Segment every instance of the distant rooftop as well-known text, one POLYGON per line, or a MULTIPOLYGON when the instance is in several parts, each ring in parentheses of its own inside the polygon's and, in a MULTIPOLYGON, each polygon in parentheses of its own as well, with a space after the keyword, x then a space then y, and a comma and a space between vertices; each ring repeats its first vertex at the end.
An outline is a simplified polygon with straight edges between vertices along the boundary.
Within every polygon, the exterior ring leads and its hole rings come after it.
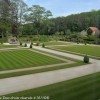
POLYGON ((96 27, 89 27, 91 30, 96 32, 100 30, 96 27))

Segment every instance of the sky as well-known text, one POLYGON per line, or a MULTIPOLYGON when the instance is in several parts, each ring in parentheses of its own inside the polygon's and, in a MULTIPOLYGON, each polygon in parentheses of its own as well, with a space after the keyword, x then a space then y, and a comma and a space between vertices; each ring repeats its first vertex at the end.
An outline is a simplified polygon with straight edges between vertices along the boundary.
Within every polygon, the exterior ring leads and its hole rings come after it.
POLYGON ((74 14, 83 12, 87 12, 93 10, 99 10, 100 8, 100 0, 24 0, 27 4, 29 6, 35 5, 39 5, 46 8, 46 9, 51 11, 53 15, 53 17, 66 16, 71 15, 69 14, 74 14))

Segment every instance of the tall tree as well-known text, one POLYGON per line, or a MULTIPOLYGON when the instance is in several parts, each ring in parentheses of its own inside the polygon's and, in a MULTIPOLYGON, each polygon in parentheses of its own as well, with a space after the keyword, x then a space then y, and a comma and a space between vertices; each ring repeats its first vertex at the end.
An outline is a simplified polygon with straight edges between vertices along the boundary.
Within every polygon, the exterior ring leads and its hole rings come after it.
POLYGON ((32 23, 33 23, 33 27, 36 29, 37 35, 39 35, 41 31, 43 28, 43 27, 48 26, 48 23, 47 22, 49 17, 53 15, 52 14, 51 11, 45 9, 45 8, 38 5, 33 5, 33 6, 29 8, 29 12, 28 13, 25 17, 27 22, 32 23))
POLYGON ((18 30, 19 28, 22 23, 24 14, 27 9, 27 5, 22 1, 24 0, 11 0, 11 7, 10 5, 11 11, 11 16, 12 22, 11 20, 12 24, 12 34, 18 36, 19 32, 18 30))
POLYGON ((6 31, 8 31, 10 27, 10 16, 9 9, 10 11, 9 6, 10 1, 8 0, 0 0, 0 33, 2 36, 5 35, 6 31))

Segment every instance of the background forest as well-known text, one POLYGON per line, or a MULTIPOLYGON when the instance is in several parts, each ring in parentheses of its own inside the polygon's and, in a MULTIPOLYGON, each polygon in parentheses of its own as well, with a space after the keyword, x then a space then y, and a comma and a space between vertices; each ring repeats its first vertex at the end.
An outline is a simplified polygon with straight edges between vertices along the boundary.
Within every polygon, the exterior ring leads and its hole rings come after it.
POLYGON ((68 16, 63 17, 59 17, 53 18, 52 12, 50 10, 46 10, 45 8, 38 5, 34 5, 30 7, 22 0, 0 0, 0 37, 3 38, 7 37, 10 35, 12 35, 18 37, 35 37, 37 34, 38 38, 40 35, 44 36, 42 35, 56 36, 56 40, 72 41, 77 42, 84 42, 100 44, 100 36, 89 36, 91 35, 82 36, 81 33, 83 30, 86 31, 88 27, 98 27, 96 28, 100 29, 100 10, 93 10, 89 12, 85 12, 77 14, 73 14, 68 16))

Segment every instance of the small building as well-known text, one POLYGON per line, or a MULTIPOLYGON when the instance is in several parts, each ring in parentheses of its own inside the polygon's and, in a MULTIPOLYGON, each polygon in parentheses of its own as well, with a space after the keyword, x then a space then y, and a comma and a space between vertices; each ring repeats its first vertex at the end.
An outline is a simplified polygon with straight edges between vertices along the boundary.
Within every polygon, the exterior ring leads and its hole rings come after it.
POLYGON ((90 27, 87 29, 87 33, 88 35, 92 35, 96 36, 100 35, 100 30, 96 27, 90 27))

